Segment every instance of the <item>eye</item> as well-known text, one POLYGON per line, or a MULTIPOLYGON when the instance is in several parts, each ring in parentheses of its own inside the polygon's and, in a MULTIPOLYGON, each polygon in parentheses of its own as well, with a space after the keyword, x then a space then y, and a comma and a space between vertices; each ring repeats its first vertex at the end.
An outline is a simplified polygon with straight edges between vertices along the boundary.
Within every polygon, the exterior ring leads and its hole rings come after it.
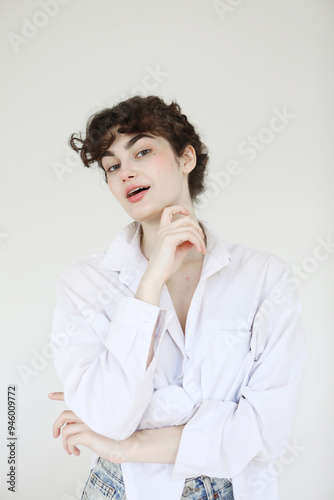
POLYGON ((148 149, 145 149, 141 151, 137 154, 137 157, 141 157, 146 155, 152 150, 148 149))
POLYGON ((109 173, 113 172, 119 168, 120 168, 120 164, 117 164, 113 165, 108 168, 107 168, 106 172, 109 173))

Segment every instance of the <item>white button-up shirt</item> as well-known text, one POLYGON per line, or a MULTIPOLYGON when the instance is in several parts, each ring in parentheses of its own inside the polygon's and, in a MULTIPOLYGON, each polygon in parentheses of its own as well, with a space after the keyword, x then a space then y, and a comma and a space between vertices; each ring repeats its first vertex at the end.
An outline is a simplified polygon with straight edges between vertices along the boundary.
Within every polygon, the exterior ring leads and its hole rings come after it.
MULTIPOLYGON (((137 430, 185 424, 175 464, 123 463, 122 468, 127 500, 180 500, 185 478, 203 475, 228 478, 232 481, 235 500, 279 500, 277 479, 272 462, 279 457, 293 439, 293 425, 296 418, 307 353, 301 316, 301 305, 293 284, 294 280, 287 263, 270 253, 253 250, 242 245, 220 241, 208 223, 200 219, 207 238, 207 253, 204 257, 201 275, 188 312, 184 335, 166 285, 162 291, 159 307, 134 298, 137 288, 148 262, 140 250, 140 224, 134 221, 117 234, 108 251, 96 254, 66 270, 56 282, 57 300, 51 335, 56 371, 63 384, 66 404, 95 432, 119 440, 126 438, 137 430), (153 331, 157 323, 153 359, 146 370, 146 365, 153 331)), ((96 464, 97 456, 93 454, 92 467, 96 464)))

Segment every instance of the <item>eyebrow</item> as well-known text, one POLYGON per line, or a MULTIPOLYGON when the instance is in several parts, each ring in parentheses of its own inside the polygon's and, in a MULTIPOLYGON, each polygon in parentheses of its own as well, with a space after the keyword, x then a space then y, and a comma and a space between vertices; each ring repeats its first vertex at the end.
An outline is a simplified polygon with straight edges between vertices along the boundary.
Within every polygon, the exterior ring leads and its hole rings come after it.
MULTIPOLYGON (((146 138, 144 137, 151 138, 155 138, 151 135, 147 134, 138 134, 130 139, 125 145, 124 148, 127 150, 131 148, 136 142, 142 138, 146 138)), ((100 162, 102 161, 103 157, 108 156, 117 156, 111 151, 106 151, 102 153, 100 157, 100 162)))

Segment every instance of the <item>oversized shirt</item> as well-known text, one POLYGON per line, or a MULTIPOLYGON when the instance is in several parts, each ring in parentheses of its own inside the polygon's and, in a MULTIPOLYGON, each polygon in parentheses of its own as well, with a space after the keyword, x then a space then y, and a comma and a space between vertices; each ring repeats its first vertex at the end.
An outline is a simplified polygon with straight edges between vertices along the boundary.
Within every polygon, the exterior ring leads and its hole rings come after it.
MULTIPOLYGON (((297 415, 307 352, 301 316, 301 306, 288 264, 273 254, 220 240, 208 222, 199 219, 207 237, 207 252, 204 257, 200 279, 192 298, 183 332, 166 285, 162 289, 159 307, 135 298, 137 288, 148 262, 140 248, 140 223, 133 221, 119 232, 106 252, 98 253, 66 269, 56 282, 57 296, 51 335, 56 371, 63 385, 65 402, 78 417, 97 433, 118 440, 125 439, 137 430, 185 424, 177 454, 175 464, 162 464, 129 462, 121 464, 127 500, 180 500, 185 479, 202 475, 227 478, 232 482, 235 500, 279 500, 277 475, 273 464, 293 443, 293 427, 297 415), (146 369, 152 334, 156 326, 153 359, 146 369)), ((97 463, 97 455, 93 454, 91 468, 97 463)))

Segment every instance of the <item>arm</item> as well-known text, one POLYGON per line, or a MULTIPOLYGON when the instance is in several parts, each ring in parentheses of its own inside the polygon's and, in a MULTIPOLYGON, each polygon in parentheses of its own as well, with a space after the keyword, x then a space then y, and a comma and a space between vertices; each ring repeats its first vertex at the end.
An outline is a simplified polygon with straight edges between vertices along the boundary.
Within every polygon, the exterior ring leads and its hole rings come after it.
POLYGON ((283 268, 279 279, 261 303, 254 319, 250 353, 254 358, 248 379, 240 389, 236 402, 230 401, 207 400, 203 402, 195 414, 184 427, 172 476, 173 480, 203 474, 214 477, 232 477, 242 471, 252 460, 267 463, 278 457, 287 442, 291 441, 294 422, 296 418, 303 380, 307 352, 303 327, 300 315, 301 307, 296 291, 289 286, 287 265, 283 268))
POLYGON ((184 426, 183 424, 179 426, 171 426, 154 429, 147 429, 135 432, 134 434, 122 442, 122 446, 124 450, 123 462, 168 463, 173 464, 175 462, 184 426))
MULTIPOLYGON (((118 441, 101 435, 93 431, 85 424, 71 411, 65 410, 58 417, 53 426, 53 437, 58 438, 62 433, 62 440, 63 446, 67 454, 80 455, 79 445, 85 445, 98 455, 114 463, 134 462, 155 463, 175 463, 176 456, 184 425, 167 427, 137 431, 126 439, 118 441)), ((63 393, 50 393, 49 398, 55 400, 64 400, 63 393)))
POLYGON ((231 477, 239 472, 253 459, 265 462, 275 459, 291 436, 291 431, 296 414, 306 356, 306 349, 302 323, 300 317, 300 305, 296 292, 288 287, 285 273, 263 302, 254 319, 251 349, 255 359, 248 383, 241 388, 238 402, 209 400, 204 401, 197 412, 186 425, 149 429, 135 432, 126 439, 118 442, 110 442, 107 446, 108 454, 113 453, 113 461, 128 462, 175 463, 173 475, 178 478, 204 474, 215 477, 231 477), (268 315, 269 304, 276 305, 268 315))
POLYGON ((162 287, 170 275, 178 269, 189 250, 194 246, 198 251, 205 252, 202 230, 197 223, 187 217, 172 221, 173 214, 189 214, 188 210, 181 207, 165 207, 161 217, 161 227, 146 270, 138 287, 135 297, 120 297, 114 307, 110 324, 103 313, 96 316, 96 311, 83 302, 82 297, 90 296, 91 291, 81 290, 80 283, 80 276, 74 276, 77 291, 72 289, 71 280, 67 283, 61 280, 57 283, 58 300, 52 328, 51 343, 55 350, 54 361, 58 375, 64 385, 65 401, 78 417, 95 432, 114 439, 121 440, 133 434, 137 427, 154 391, 153 380, 162 334, 153 358, 153 350, 156 333, 165 333, 171 312, 160 311, 158 306, 162 287), (108 328, 107 336, 101 340, 101 334, 108 328))
POLYGON ((107 334, 104 339, 99 338, 98 332, 100 317, 93 309, 85 309, 85 317, 78 309, 78 302, 64 282, 57 282, 58 299, 52 327, 51 342, 55 353, 53 358, 57 373, 64 386, 65 402, 81 420, 97 433, 117 439, 123 439, 134 432, 151 397, 153 390, 153 380, 156 358, 147 369, 147 359, 153 331, 165 330, 168 323, 169 314, 152 305, 131 297, 122 296, 115 305, 111 321, 107 327, 107 334))

